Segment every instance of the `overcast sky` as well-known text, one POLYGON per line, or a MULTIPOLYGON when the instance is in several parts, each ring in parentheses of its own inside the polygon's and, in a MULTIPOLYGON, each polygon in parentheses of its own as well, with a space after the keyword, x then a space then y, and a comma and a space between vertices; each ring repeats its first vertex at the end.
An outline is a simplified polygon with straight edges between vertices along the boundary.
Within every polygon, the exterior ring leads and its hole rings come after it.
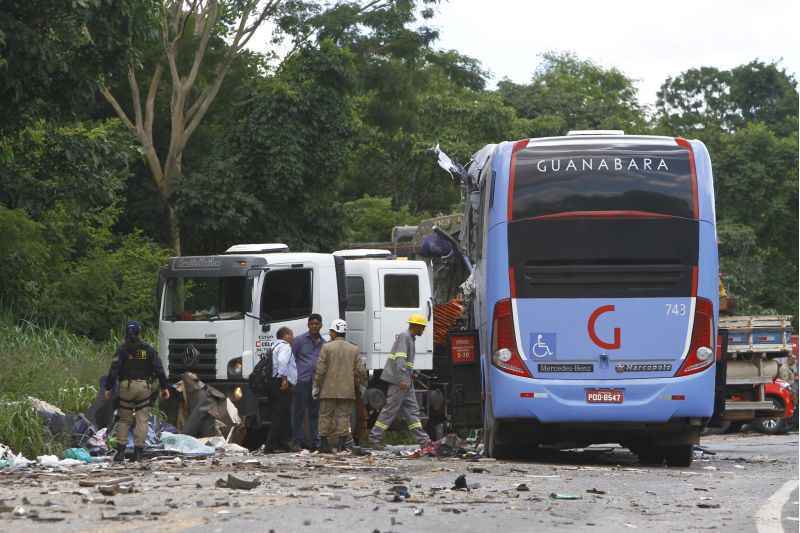
POLYGON ((554 0, 443 0, 432 23, 440 32, 439 48, 452 49, 476 58, 493 74, 492 87, 504 76, 520 84, 529 81, 542 53, 549 50, 573 52, 607 67, 614 66, 638 82, 640 102, 654 105, 657 91, 665 79, 692 67, 713 66, 725 69, 757 59, 766 61, 782 59, 781 65, 797 78, 800 67, 800 1, 794 0, 706 0, 659 2, 651 0, 554 0))

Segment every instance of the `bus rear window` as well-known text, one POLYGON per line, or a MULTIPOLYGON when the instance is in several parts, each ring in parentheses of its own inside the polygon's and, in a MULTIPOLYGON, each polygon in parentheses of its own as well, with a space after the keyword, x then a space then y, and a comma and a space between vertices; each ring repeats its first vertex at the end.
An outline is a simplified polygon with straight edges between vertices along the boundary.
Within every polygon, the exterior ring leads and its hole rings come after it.
POLYGON ((513 220, 519 220, 561 213, 591 211, 634 211, 654 213, 693 219, 692 181, 688 150, 680 146, 667 144, 655 146, 617 145, 604 145, 532 146, 521 151, 516 155, 513 200, 513 220))

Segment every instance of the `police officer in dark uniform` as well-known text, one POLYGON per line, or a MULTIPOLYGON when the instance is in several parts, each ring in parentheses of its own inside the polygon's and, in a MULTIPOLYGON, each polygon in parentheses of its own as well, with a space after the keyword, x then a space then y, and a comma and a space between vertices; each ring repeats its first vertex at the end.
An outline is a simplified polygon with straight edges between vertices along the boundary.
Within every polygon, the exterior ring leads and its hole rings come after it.
POLYGON ((158 393, 151 386, 152 377, 157 377, 162 399, 167 400, 169 396, 167 380, 162 364, 154 348, 140 339, 142 325, 137 321, 129 321, 126 327, 125 340, 118 348, 111 365, 106 384, 105 399, 111 399, 113 386, 119 380, 119 400, 117 432, 117 451, 115 462, 123 461, 130 426, 135 417, 134 436, 134 462, 141 459, 147 433, 150 409, 158 393))

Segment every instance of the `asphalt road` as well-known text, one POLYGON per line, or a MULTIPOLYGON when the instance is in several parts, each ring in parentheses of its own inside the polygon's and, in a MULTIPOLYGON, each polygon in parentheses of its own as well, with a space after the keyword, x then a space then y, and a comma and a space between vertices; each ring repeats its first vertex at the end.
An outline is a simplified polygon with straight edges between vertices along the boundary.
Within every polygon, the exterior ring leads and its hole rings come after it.
POLYGON ((32 471, 0 474, 0 531, 170 531, 225 532, 274 531, 278 533, 303 532, 451 532, 582 531, 613 532, 632 530, 661 531, 798 532, 798 434, 781 436, 750 434, 715 436, 704 439, 703 446, 717 455, 703 455, 689 468, 641 467, 627 450, 611 446, 562 452, 534 461, 510 461, 447 459, 402 459, 387 452, 367 457, 278 454, 228 457, 217 460, 151 461, 142 467, 114 467, 96 471, 80 467, 61 472, 32 471), (134 493, 103 496, 96 487, 79 486, 121 477, 133 477, 134 493), (246 480, 258 480, 261 484, 250 491, 215 487, 215 481, 230 474, 246 480), (406 486, 410 498, 395 502, 391 488, 406 486), (453 490, 454 480, 463 473, 470 490, 453 490), (25 515, 14 516, 13 508, 23 507, 25 515))

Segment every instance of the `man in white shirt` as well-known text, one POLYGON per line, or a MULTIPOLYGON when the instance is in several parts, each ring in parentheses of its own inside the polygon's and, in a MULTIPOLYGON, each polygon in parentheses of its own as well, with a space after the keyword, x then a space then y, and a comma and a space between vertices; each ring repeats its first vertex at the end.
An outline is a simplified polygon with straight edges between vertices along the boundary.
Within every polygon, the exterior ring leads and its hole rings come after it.
POLYGON ((279 450, 298 451, 297 447, 291 442, 291 408, 292 388, 297 384, 297 369, 295 359, 292 351, 293 331, 287 327, 281 327, 276 333, 276 341, 272 349, 273 371, 269 394, 270 400, 270 415, 271 423, 269 436, 266 445, 266 452, 271 453, 279 450))

